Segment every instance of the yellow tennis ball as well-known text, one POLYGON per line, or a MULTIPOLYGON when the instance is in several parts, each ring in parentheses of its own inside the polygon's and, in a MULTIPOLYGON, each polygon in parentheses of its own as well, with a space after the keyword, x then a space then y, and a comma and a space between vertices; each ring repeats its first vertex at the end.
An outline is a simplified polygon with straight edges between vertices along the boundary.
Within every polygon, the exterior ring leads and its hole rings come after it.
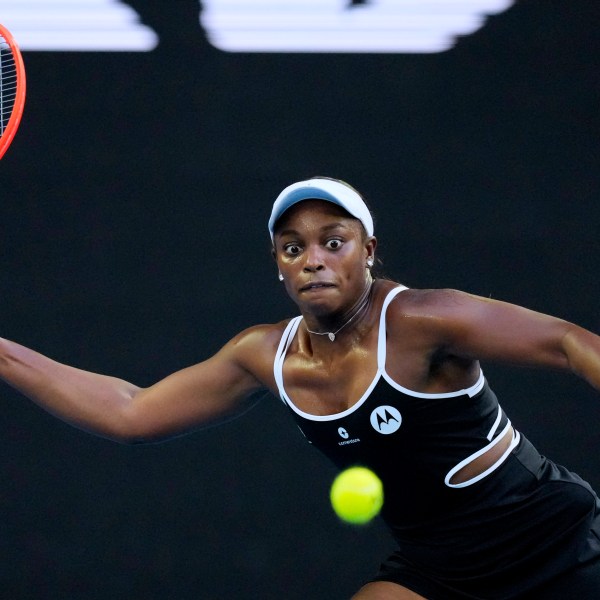
POLYGON ((333 482, 330 492, 330 498, 333 509, 340 519, 352 524, 365 524, 375 517, 381 510, 384 498, 382 482, 374 472, 367 468, 358 466, 348 468, 340 473, 333 482))

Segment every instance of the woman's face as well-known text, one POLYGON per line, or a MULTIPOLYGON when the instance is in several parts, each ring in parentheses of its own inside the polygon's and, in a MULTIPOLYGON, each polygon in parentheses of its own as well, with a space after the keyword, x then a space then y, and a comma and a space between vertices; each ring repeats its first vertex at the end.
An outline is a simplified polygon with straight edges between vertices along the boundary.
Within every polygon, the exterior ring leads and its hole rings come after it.
POLYGON ((319 317, 345 311, 354 304, 364 289, 367 276, 366 261, 373 256, 377 240, 373 237, 367 237, 360 221, 349 216, 345 210, 330 202, 319 200, 306 200, 295 205, 286 211, 277 224, 274 237, 274 250, 276 260, 288 293, 303 312, 307 311, 319 317))

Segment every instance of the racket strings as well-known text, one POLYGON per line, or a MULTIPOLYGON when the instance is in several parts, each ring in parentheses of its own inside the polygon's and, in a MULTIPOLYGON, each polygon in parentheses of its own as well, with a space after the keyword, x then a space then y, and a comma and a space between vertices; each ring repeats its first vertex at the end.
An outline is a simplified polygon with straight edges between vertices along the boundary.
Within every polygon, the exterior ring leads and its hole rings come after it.
POLYGON ((0 35, 0 136, 3 135, 11 116, 17 95, 17 67, 14 55, 11 48, 4 38, 0 35))

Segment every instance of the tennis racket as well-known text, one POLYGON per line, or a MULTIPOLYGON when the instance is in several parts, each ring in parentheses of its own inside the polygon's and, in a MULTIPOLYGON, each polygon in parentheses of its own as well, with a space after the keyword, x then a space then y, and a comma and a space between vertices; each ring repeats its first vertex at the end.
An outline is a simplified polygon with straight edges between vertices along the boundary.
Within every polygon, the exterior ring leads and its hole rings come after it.
POLYGON ((24 64, 18 47, 9 31, 0 24, 0 160, 12 142, 12 141, 20 123, 25 101, 26 83, 24 64))

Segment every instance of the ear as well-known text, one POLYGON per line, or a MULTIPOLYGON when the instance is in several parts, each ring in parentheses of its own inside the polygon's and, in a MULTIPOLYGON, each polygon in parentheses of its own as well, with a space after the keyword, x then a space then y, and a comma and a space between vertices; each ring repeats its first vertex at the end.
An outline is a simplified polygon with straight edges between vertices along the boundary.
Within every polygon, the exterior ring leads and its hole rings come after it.
MULTIPOLYGON (((276 264, 277 266, 277 255, 276 250, 274 246, 272 246, 271 250, 271 254, 272 258, 276 264)), ((278 268, 278 277, 280 282, 283 281, 283 277, 281 273, 278 268)))
POLYGON ((369 236, 365 241, 365 250, 366 252, 365 257, 366 261, 370 259, 374 261, 375 257, 375 250, 377 246, 377 238, 373 236, 369 236))

